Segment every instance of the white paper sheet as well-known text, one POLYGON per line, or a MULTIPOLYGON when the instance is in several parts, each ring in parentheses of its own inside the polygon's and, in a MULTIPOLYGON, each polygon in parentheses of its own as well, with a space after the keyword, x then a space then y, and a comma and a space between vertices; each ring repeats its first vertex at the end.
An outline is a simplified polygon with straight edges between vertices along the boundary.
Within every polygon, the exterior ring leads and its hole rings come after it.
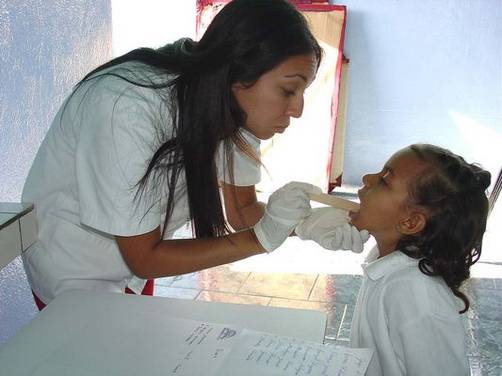
POLYGON ((168 375, 184 376, 201 375, 209 376, 218 374, 216 372, 233 346, 238 341, 240 329, 222 325, 202 322, 189 333, 188 332, 184 342, 180 346, 177 352, 178 356, 168 375))
POLYGON ((371 359, 373 350, 367 349, 354 349, 331 345, 325 345, 308 341, 265 333, 251 331, 244 329, 238 341, 222 365, 218 375, 225 376, 258 376, 279 375, 290 376, 363 376, 371 359))

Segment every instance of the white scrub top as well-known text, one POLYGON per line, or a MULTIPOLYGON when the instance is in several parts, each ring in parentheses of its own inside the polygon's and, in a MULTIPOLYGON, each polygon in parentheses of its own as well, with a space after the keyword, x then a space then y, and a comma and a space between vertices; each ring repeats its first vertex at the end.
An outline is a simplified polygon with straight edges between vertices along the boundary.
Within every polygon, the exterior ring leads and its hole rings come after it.
MULTIPOLYGON (((156 124, 159 113, 168 113, 166 106, 154 90, 135 86, 122 79, 111 76, 104 76, 86 82, 74 92, 60 109, 39 149, 24 186, 22 201, 33 202, 38 223, 38 241, 23 254, 23 261, 29 282, 36 295, 46 304, 62 291, 70 289, 96 289, 106 291, 122 292, 134 277, 122 258, 114 236, 129 236, 147 233, 162 225, 167 203, 167 191, 164 184, 148 185, 144 195, 136 198, 137 184, 145 172, 149 161, 160 144, 156 124)), ((183 170, 176 185, 174 206, 164 238, 170 238, 176 230, 188 222, 189 211, 183 170)), ((243 186, 254 185, 260 181, 260 167, 235 147, 234 152, 234 184, 243 186)), ((145 75, 155 80, 160 77, 140 63, 124 63, 119 68, 120 74, 128 75, 128 68, 143 69, 145 75)), ((247 132, 243 132, 244 137, 259 156, 259 140, 247 132)), ((223 179, 230 174, 222 172, 220 151, 217 157, 218 173, 223 179)), ((165 134, 170 136, 172 127, 164 114, 165 134)), ((134 284, 139 290, 142 284, 134 284)))
POLYGON ((410 258, 398 250, 377 260, 379 253, 376 247, 368 254, 367 264, 363 265, 364 275, 355 310, 351 330, 351 346, 375 349, 366 376, 422 376, 426 375, 457 376, 469 375, 465 331, 459 310, 464 306, 459 304, 460 300, 454 296, 451 290, 441 278, 428 276, 422 273, 418 267, 418 260, 410 258))

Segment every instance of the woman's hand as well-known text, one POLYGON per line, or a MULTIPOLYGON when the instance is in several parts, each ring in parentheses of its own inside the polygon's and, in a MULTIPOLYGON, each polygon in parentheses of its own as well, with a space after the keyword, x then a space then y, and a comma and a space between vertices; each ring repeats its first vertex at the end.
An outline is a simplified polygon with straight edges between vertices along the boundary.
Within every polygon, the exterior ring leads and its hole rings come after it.
POLYGON ((356 253, 360 253, 364 248, 364 244, 369 238, 369 234, 367 230, 360 231, 355 227, 349 224, 349 218, 346 211, 330 207, 313 208, 311 215, 303 220, 295 229, 296 234, 303 240, 313 240, 323 247, 330 250, 351 250, 356 253))
POLYGON ((267 252, 271 252, 281 245, 293 231, 300 221, 310 215, 312 210, 310 204, 309 194, 317 194, 321 193, 321 189, 311 184, 298 182, 291 182, 274 192, 269 199, 263 216, 257 224, 253 227, 255 235, 260 243, 267 252))

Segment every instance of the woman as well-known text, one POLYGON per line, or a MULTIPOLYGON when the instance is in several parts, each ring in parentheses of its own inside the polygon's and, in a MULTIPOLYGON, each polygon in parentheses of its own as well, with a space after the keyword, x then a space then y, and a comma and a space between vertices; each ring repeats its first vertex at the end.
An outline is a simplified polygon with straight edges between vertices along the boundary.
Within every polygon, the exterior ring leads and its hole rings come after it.
POLYGON ((128 285, 134 292, 153 293, 153 280, 145 286, 132 276, 146 279, 182 274, 231 262, 277 248, 291 233, 298 222, 310 214, 308 194, 319 190, 309 184, 291 183, 272 194, 266 206, 257 201, 254 185, 259 181, 259 142, 285 130, 291 117, 300 117, 303 107, 303 93, 315 77, 321 58, 321 50, 300 13, 285 0, 234 0, 222 9, 199 42, 184 39, 156 50, 138 49, 104 64, 87 75, 78 85, 59 111, 37 155, 25 184, 22 200, 34 202, 39 226, 39 240, 24 255, 25 270, 40 308, 62 291, 73 288, 124 291, 128 285), (192 222, 195 239, 172 239, 173 232, 188 221, 192 222), (224 215, 237 232, 231 233, 224 215), (219 180, 224 203, 224 210, 220 199, 219 180))

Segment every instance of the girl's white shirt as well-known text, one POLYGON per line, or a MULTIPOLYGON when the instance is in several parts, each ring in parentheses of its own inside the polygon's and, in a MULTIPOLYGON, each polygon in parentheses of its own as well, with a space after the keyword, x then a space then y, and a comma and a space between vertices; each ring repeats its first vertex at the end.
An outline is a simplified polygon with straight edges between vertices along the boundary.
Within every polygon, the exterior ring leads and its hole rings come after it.
MULTIPOLYGON (((167 200, 167 190, 162 182, 149 181, 143 195, 136 196, 138 182, 144 174, 149 161, 160 144, 156 122, 164 122, 165 135, 170 135, 172 130, 166 105, 153 90, 135 86, 117 77, 105 76, 87 82, 80 86, 59 110, 37 154, 24 186, 22 201, 33 202, 38 223, 38 241, 23 254, 23 260, 28 279, 34 292, 46 304, 62 291, 70 289, 97 289, 105 291, 122 292, 129 283, 135 291, 141 290, 143 281, 131 281, 133 276, 122 257, 114 236, 129 236, 147 233, 163 225, 167 200)), ((164 238, 171 238, 176 230, 188 223, 189 213, 184 170, 176 183, 174 206, 164 238)), ((235 147, 234 184, 244 186, 254 185, 260 181, 260 167, 235 147)), ((244 137, 259 156, 259 140, 243 130, 244 137)), ((223 180, 228 174, 223 173, 221 149, 216 158, 219 176, 223 180)), ((120 72, 125 75, 133 64, 136 70, 144 66, 138 63, 124 63, 120 72)), ((145 69, 145 75, 154 75, 151 70, 145 69)))
POLYGON ((442 278, 424 275, 418 268, 418 260, 409 257, 398 250, 377 260, 379 252, 376 246, 370 252, 363 267, 364 274, 354 313, 351 330, 351 347, 371 348, 375 351, 367 372, 366 376, 420 376, 427 375, 458 376, 469 375, 466 345, 466 337, 461 315, 457 312, 463 307, 442 278))

